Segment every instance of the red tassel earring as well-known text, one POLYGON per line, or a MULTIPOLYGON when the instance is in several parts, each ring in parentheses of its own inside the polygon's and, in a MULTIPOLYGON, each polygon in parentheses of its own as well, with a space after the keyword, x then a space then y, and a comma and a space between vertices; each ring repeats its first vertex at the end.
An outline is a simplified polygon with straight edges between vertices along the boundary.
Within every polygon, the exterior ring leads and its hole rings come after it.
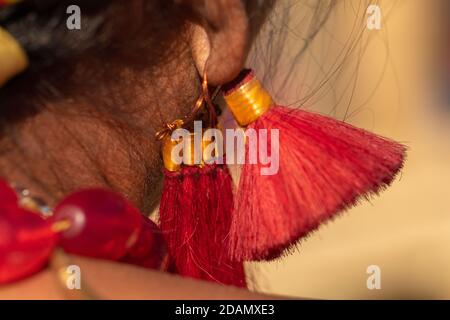
POLYGON ((258 141, 258 151, 266 148, 277 154, 261 155, 256 163, 249 163, 249 158, 255 154, 250 142, 251 138, 247 133, 245 164, 242 169, 238 192, 235 197, 235 211, 230 233, 232 258, 239 261, 248 260, 269 260, 279 256, 299 239, 342 210, 354 205, 360 197, 367 197, 371 194, 376 194, 392 182, 396 174, 402 167, 405 155, 405 146, 342 122, 319 114, 277 106, 250 70, 245 70, 224 92, 225 99, 238 124, 257 133, 267 131, 267 146, 258 141), (263 175, 269 157, 279 160, 279 168, 275 174, 263 175), (278 133, 271 136, 272 129, 278 133))
POLYGON ((203 151, 212 142, 204 140, 195 133, 191 133, 182 139, 172 139, 172 133, 175 129, 190 127, 205 104, 208 108, 210 127, 216 127, 216 117, 215 110, 210 97, 206 76, 203 81, 203 92, 189 116, 182 120, 176 120, 157 134, 157 138, 162 141, 163 146, 162 151, 164 166, 164 184, 159 213, 160 217, 160 226, 167 243, 171 267, 180 275, 217 282, 222 284, 245 287, 246 283, 243 263, 230 260, 228 255, 229 247, 229 235, 231 224, 231 217, 234 206, 232 180, 226 165, 211 163, 210 159, 206 159, 203 151), (174 162, 173 152, 175 147, 184 142, 183 157, 183 164, 174 162), (200 140, 200 162, 196 158, 196 140, 200 140))

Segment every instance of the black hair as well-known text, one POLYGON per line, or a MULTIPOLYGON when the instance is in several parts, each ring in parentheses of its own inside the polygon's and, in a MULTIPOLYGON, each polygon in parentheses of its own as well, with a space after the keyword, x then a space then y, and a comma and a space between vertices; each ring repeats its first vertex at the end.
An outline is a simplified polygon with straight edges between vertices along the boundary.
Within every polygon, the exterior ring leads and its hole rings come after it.
POLYGON ((25 50, 31 62, 30 68, 37 69, 43 66, 47 66, 58 60, 66 58, 93 47, 101 46, 103 38, 98 36, 104 24, 105 13, 109 0, 98 0, 94 1, 82 0, 61 1, 55 0, 36 0, 22 2, 5 8, 0 11, 0 25, 10 33, 21 45, 25 50), (83 32, 75 32, 66 28, 66 20, 68 16, 66 12, 67 7, 73 4, 83 7, 83 32))
MULTIPOLYGON (((168 47, 174 38, 181 37, 186 16, 172 1, 160 0, 141 1, 142 7, 135 8, 127 0, 28 0, 0 10, 0 25, 15 37, 27 53, 30 62, 28 69, 11 80, 0 90, 0 117, 4 124, 10 124, 23 117, 38 111, 41 101, 45 100, 49 101, 75 95, 82 96, 87 93, 88 85, 96 86, 95 80, 112 81, 109 75, 123 67, 142 69, 161 64, 161 60, 172 58, 176 55, 175 48, 168 47), (78 5, 82 10, 82 30, 71 30, 66 27, 67 15, 66 10, 69 5, 78 5), (79 62, 90 62, 91 68, 78 68, 79 62), (142 57, 141 49, 147 49, 148 57, 142 57), (143 19, 149 19, 149 23, 143 19)), ((121 93, 113 92, 116 96, 121 93)))

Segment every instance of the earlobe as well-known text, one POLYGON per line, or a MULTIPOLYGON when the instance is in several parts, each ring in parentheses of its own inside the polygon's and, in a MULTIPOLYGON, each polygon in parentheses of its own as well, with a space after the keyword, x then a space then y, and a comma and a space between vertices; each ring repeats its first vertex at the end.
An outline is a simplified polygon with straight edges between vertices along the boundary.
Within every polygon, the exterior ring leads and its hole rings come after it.
POLYGON ((195 23, 192 24, 191 35, 191 43, 192 55, 200 74, 206 70, 208 77, 209 83, 213 85, 220 85, 230 81, 237 76, 244 65, 249 45, 249 34, 248 19, 245 7, 241 0, 217 0, 213 1, 186 1, 192 6, 193 12, 199 15, 195 23))
POLYGON ((197 24, 191 24, 191 30, 190 43, 192 56, 197 68, 199 74, 204 75, 205 68, 208 58, 210 55, 211 46, 208 35, 205 29, 201 26, 197 24))

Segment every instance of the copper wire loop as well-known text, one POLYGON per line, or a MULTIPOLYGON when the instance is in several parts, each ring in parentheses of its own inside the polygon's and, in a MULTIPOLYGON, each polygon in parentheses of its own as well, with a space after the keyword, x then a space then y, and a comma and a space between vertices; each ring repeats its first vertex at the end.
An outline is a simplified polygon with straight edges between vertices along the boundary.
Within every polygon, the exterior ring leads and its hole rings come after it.
POLYGON ((178 128, 182 127, 184 125, 184 121, 180 119, 177 119, 170 123, 165 124, 163 129, 157 132, 155 136, 157 140, 162 140, 168 136, 175 130, 178 128))
POLYGON ((202 85, 202 92, 198 99, 197 99, 191 112, 182 119, 177 119, 171 122, 164 125, 164 128, 159 131, 155 134, 156 139, 160 141, 172 134, 173 131, 184 126, 188 125, 194 121, 204 105, 206 104, 209 113, 210 123, 210 127, 215 127, 217 124, 217 117, 214 106, 213 101, 216 96, 220 90, 220 87, 216 88, 215 92, 214 92, 212 97, 210 96, 208 83, 206 71, 203 76, 202 85))

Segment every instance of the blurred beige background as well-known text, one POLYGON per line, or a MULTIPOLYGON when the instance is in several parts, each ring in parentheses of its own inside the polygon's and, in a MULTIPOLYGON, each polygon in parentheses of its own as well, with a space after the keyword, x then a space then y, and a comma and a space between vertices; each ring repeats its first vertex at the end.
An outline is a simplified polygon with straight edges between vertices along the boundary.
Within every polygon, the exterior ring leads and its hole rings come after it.
MULTIPOLYGON (((303 107, 323 112, 407 144, 410 148, 403 174, 379 197, 350 210, 302 242, 296 253, 279 261, 251 266, 257 270, 258 287, 266 292, 317 298, 450 298, 450 112, 444 113, 444 109, 450 110, 439 97, 436 87, 437 75, 431 71, 436 65, 437 50, 445 39, 439 17, 441 1, 409 0, 361 1, 339 1, 327 21, 292 72, 297 81, 289 81, 289 86, 277 86, 276 75, 264 81, 283 103, 290 103, 305 96, 327 76, 350 39, 358 39, 339 70, 332 75, 327 83, 307 101, 303 107), (366 30, 365 25, 367 4, 378 4, 382 12, 381 30, 366 30), (381 271, 381 290, 368 290, 366 283, 369 276, 366 272, 369 265, 378 265, 381 271)), ((279 58, 287 60, 277 67, 280 75, 293 68, 288 62, 291 53, 301 47, 302 36, 295 33, 308 23, 303 18, 309 4, 316 1, 303 1, 292 9, 290 21, 282 20, 292 32, 286 41, 289 50, 279 58)), ((264 64, 254 59, 253 64, 264 64)))

